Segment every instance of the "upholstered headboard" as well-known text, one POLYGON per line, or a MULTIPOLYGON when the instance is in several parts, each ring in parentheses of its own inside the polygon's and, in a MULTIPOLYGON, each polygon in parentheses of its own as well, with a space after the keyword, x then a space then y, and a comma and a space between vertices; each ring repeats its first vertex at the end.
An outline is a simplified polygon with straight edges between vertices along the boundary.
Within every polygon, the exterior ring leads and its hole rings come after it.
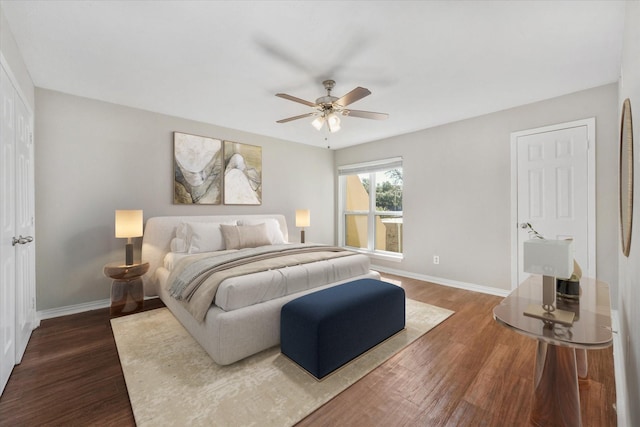
POLYGON ((150 295, 155 295, 155 272, 157 268, 163 265, 164 256, 170 251, 171 240, 175 237, 176 227, 183 222, 227 222, 235 220, 248 219, 252 220, 273 218, 277 220, 285 240, 288 241, 288 231, 285 216, 280 214, 259 214, 257 215, 223 215, 201 216, 166 216, 149 218, 146 222, 143 239, 141 257, 143 262, 149 262, 150 266, 147 274, 143 277, 145 288, 145 294, 150 295))

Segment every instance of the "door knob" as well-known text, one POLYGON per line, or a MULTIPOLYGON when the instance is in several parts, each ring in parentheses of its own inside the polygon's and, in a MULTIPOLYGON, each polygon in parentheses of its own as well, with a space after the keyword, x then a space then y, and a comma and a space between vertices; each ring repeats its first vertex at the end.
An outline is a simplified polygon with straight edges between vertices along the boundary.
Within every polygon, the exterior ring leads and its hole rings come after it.
POLYGON ((21 235, 16 239, 14 236, 12 239, 12 246, 14 246, 17 244, 24 244, 29 243, 33 241, 33 237, 32 236, 28 236, 24 237, 21 235))

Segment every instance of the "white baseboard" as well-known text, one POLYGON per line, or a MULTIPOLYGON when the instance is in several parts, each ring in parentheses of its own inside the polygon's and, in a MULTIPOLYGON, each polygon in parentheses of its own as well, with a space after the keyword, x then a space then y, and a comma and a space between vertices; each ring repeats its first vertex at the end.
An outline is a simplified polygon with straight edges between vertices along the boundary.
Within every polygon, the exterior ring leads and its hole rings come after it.
POLYGON ((626 427, 631 425, 627 404, 628 400, 627 393, 625 361, 625 357, 621 338, 619 332, 619 314, 617 310, 612 310, 613 353, 614 361, 616 392, 616 401, 617 423, 618 427, 626 427))
POLYGON ((415 279, 429 282, 437 284, 461 289, 488 294, 502 297, 506 297, 511 291, 470 283, 457 281, 405 271, 373 265, 371 265, 371 269, 382 272, 415 279))
MULTIPOLYGON (((108 308, 111 303, 109 298, 101 300, 74 305, 51 309, 39 311, 36 314, 38 325, 41 320, 58 317, 99 309, 108 308)), ((157 298, 158 297, 145 297, 145 300, 157 298)))
POLYGON ((39 311, 37 312, 37 316, 38 320, 41 320, 58 317, 99 309, 105 308, 110 306, 110 298, 102 300, 61 307, 57 308, 39 311))

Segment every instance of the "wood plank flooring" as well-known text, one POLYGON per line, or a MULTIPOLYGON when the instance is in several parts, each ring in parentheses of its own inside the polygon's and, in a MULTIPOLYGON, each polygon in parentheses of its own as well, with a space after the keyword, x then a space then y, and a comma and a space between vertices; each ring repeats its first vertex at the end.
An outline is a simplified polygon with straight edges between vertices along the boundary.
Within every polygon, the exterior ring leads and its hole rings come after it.
MULTIPOLYGON (((535 342, 496 324, 492 317, 492 309, 502 298, 437 285, 412 279, 384 274, 386 280, 400 284, 410 298, 453 310, 456 314, 300 422, 301 426, 527 426, 532 388, 535 342)), ((0 401, 0 426, 97 426, 108 425, 131 426, 135 424, 109 321, 109 309, 103 309, 44 321, 33 334, 22 363, 15 368, 0 401)), ((612 349, 589 351, 589 384, 581 389, 583 426, 616 426, 615 391, 612 349)), ((159 300, 145 301, 145 310, 163 306, 159 300)))

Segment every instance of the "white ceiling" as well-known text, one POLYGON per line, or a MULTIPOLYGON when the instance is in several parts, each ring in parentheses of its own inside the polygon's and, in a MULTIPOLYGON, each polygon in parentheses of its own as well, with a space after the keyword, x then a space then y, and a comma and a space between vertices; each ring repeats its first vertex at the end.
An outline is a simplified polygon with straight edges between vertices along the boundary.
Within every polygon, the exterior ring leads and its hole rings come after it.
POLYGON ((625 2, 614 1, 323 1, 2 1, 2 8, 36 86, 40 87, 307 144, 340 148, 422 129, 614 82, 619 77, 625 2), (311 101, 325 94, 321 82, 329 77, 337 82, 332 94, 339 97, 359 85, 370 89, 373 94, 351 105, 353 109, 390 113, 387 121, 343 117, 342 130, 334 134, 313 129, 308 118, 278 125, 276 120, 312 111, 309 107, 273 96, 282 92, 311 101))

